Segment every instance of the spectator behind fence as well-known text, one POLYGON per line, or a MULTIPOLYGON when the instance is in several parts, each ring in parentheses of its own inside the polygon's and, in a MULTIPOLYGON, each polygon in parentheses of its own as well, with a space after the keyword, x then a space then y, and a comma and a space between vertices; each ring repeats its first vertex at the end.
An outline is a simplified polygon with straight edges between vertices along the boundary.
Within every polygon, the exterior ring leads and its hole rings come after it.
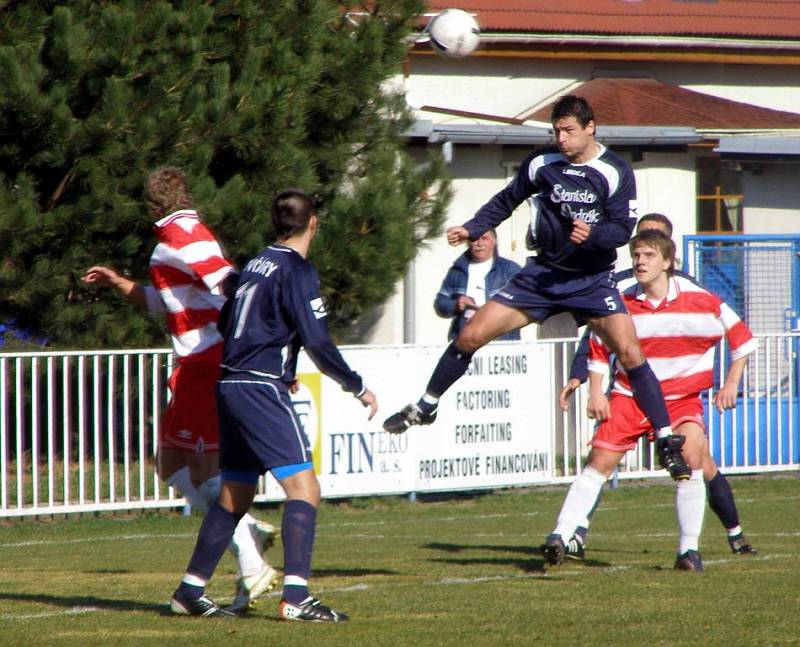
MULTIPOLYGON (((455 339, 475 312, 490 298, 503 287, 508 280, 521 269, 517 263, 500 256, 497 250, 497 238, 495 229, 489 229, 475 240, 470 242, 468 250, 458 257, 448 271, 434 302, 434 309, 440 317, 452 319, 448 335, 448 342, 455 339)), ((497 337, 498 340, 520 340, 520 334, 518 329, 497 337)))

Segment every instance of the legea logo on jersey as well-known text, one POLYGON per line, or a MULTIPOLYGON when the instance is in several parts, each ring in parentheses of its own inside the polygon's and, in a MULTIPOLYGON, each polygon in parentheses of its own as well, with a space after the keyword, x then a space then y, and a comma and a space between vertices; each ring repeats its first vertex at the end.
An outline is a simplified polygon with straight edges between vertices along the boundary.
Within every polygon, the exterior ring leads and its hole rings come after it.
POLYGON ((321 405, 321 373, 301 373, 297 375, 300 387, 297 393, 291 396, 294 407, 309 441, 312 453, 315 474, 320 474, 322 462, 321 405))

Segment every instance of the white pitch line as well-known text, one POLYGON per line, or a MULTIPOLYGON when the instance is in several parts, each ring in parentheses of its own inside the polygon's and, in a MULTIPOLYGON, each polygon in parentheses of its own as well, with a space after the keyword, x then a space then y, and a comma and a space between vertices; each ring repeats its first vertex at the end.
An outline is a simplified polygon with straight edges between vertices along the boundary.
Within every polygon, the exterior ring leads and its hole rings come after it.
POLYGON ((38 613, 26 614, 4 614, 0 615, 0 620, 21 620, 36 619, 60 616, 65 616, 78 615, 100 611, 102 610, 97 607, 83 607, 77 606, 70 609, 62 611, 38 613))
MULTIPOLYGON (((800 536, 800 532, 783 532, 769 533, 747 532, 745 536, 750 537, 791 537, 800 536)), ((641 533, 632 536, 639 538, 657 538, 674 537, 678 534, 675 532, 671 533, 641 533)))
POLYGON ((11 548, 55 545, 78 544, 100 542, 124 540, 161 539, 171 539, 175 538, 179 539, 196 537, 196 533, 181 533, 177 534, 169 534, 159 535, 149 534, 129 535, 111 536, 89 537, 77 539, 63 540, 33 540, 21 542, 0 543, 0 548, 11 548))

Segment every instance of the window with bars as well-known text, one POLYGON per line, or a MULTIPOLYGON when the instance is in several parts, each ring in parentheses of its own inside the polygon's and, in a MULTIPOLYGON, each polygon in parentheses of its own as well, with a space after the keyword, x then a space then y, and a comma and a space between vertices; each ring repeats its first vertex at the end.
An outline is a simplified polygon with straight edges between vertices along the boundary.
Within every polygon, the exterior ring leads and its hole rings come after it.
POLYGON ((698 234, 722 234, 740 233, 744 232, 743 213, 742 170, 736 161, 722 160, 716 157, 702 157, 697 159, 697 219, 696 228, 698 234))

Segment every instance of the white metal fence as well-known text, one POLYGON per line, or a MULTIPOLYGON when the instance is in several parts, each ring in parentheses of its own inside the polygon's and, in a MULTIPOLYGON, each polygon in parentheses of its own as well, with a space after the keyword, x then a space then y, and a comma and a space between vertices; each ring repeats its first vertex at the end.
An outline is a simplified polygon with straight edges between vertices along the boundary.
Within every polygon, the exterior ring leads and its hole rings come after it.
MULTIPOLYGON (((0 353, 0 517, 20 517, 68 513, 183 506, 184 500, 160 482, 155 472, 154 453, 160 413, 168 396, 166 386, 173 359, 170 350, 137 350, 46 353, 0 353)), ((800 466, 799 415, 797 384, 797 333, 759 336, 760 348, 745 372, 739 406, 721 416, 712 409, 708 421, 710 443, 716 460, 725 473, 761 472, 796 469, 800 466)), ((555 403, 574 351, 575 340, 538 341, 549 346, 554 371, 545 380, 551 391, 551 408, 530 424, 551 424, 553 440, 548 482, 562 482, 575 477, 585 458, 594 423, 585 416, 586 390, 579 390, 570 409, 562 413, 555 403)), ((628 454, 619 471, 620 478, 638 478, 665 475, 657 469, 651 445, 645 442, 628 454)), ((726 369, 723 348, 718 369, 723 375, 726 369)), ((705 395, 711 402, 713 391, 705 395)))

